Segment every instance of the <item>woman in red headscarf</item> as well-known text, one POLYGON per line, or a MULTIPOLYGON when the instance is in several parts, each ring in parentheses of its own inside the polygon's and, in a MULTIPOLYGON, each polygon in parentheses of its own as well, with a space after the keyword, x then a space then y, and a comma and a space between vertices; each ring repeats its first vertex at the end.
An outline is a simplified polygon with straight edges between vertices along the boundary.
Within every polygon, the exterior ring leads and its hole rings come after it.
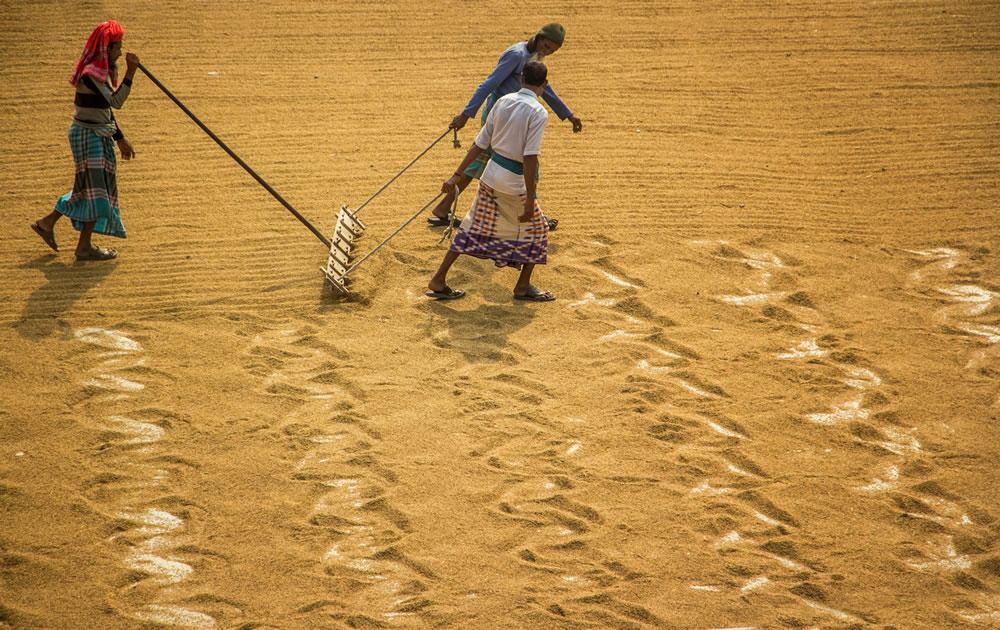
POLYGON ((68 134, 76 168, 73 190, 60 198, 50 214, 32 223, 31 227, 52 249, 58 251, 53 229, 56 222, 63 215, 69 217, 80 235, 75 254, 78 261, 109 260, 117 256, 117 250, 92 246, 91 236, 94 232, 124 238, 126 233, 121 221, 117 194, 115 141, 125 161, 134 157, 135 151, 117 124, 112 109, 120 109, 130 92, 134 75, 139 65, 138 56, 132 52, 125 54, 127 67, 124 79, 119 86, 116 63, 122 54, 123 27, 112 19, 99 25, 91 33, 70 82, 76 89, 75 101, 76 112, 68 134))

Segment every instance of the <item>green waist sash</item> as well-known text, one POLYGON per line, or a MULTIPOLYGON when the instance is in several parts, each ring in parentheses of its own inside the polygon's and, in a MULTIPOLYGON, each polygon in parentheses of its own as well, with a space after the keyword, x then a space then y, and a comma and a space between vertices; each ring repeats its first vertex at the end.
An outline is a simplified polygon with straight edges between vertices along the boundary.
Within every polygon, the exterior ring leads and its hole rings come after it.
POLYGON ((511 172, 518 175, 523 175, 523 163, 498 154, 494 150, 491 156, 491 160, 495 162, 502 167, 511 172))
MULTIPOLYGON (((523 176, 523 163, 498 154, 494 151, 491 152, 490 160, 495 162, 502 167, 515 174, 523 176)), ((536 185, 540 178, 540 164, 536 164, 536 174, 535 179, 536 185)), ((538 199, 537 191, 534 198, 538 199)))

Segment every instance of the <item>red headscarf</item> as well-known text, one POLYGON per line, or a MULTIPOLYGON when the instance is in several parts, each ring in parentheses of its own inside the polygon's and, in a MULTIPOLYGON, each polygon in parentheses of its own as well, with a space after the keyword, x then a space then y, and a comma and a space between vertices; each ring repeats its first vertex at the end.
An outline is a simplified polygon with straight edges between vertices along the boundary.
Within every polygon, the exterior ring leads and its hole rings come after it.
POLYGON ((110 43, 120 41, 124 33, 122 26, 114 20, 110 20, 97 26, 90 35, 70 82, 75 87, 84 75, 89 75, 94 77, 103 84, 110 75, 113 85, 117 87, 117 72, 109 68, 108 49, 110 43))

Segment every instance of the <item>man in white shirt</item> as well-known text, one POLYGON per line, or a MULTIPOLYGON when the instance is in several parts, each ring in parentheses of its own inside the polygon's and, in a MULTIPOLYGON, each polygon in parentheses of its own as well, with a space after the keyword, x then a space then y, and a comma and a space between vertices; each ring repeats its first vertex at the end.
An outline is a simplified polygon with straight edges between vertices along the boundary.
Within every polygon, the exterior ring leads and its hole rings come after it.
POLYGON ((476 196, 437 272, 429 282, 427 296, 439 299, 455 299, 464 296, 466 292, 448 287, 445 276, 461 253, 493 260, 498 267, 510 266, 521 271, 513 290, 515 300, 552 301, 556 296, 533 285, 530 281, 535 265, 547 263, 548 226, 536 197, 536 186, 542 137, 549 115, 538 99, 546 85, 547 68, 541 62, 527 62, 523 68, 520 90, 499 98, 489 114, 485 124, 456 171, 442 186, 443 192, 453 191, 465 169, 486 149, 492 147, 492 156, 480 180, 476 196))

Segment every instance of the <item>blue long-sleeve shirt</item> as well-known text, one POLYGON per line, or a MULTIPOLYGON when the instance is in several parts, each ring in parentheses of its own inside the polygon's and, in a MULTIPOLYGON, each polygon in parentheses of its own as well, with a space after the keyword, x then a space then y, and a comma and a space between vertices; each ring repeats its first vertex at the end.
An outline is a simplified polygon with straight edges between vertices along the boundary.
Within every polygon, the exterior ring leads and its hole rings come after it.
MULTIPOLYGON (((507 94, 517 92, 521 89, 520 77, 526 62, 530 59, 531 55, 527 48, 526 42, 520 42, 509 47, 501 56, 494 71, 480 84, 462 113, 470 118, 474 117, 482 104, 493 94, 495 100, 507 94)), ((562 121, 572 115, 572 111, 564 104, 549 84, 543 89, 542 98, 562 121)))

